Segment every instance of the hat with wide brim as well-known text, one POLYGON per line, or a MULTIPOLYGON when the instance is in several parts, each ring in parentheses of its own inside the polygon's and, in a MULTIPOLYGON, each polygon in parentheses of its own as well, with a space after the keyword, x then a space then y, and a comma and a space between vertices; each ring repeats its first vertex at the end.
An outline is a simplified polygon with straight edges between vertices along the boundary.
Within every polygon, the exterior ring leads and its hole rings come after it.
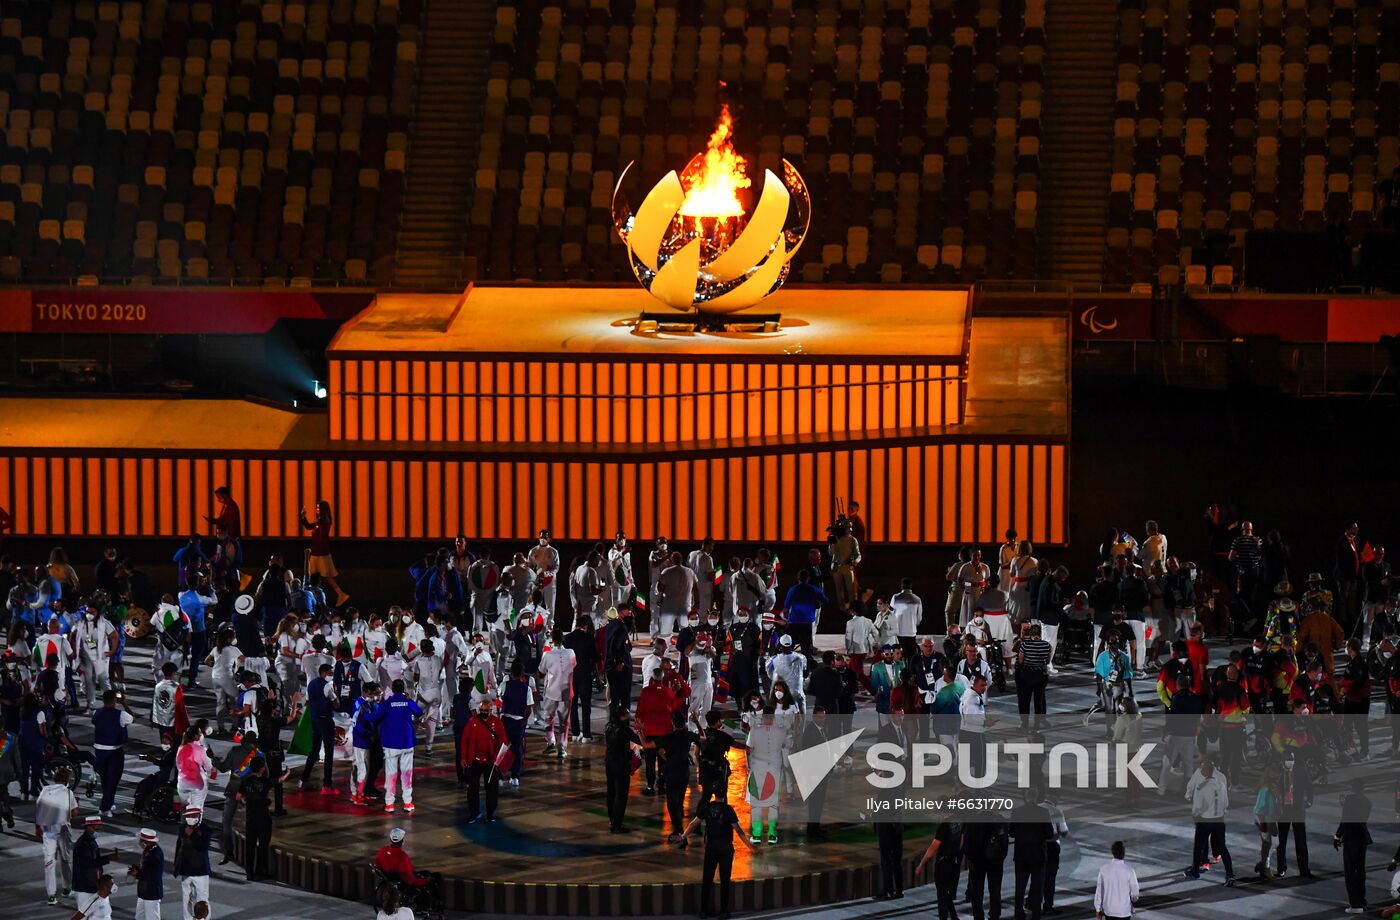
POLYGON ((1295 602, 1289 598, 1285 597, 1276 602, 1276 606, 1279 611, 1284 612, 1292 612, 1297 609, 1295 602))
POLYGON ((1277 597, 1282 597, 1292 594, 1294 589, 1290 582, 1285 579, 1279 582, 1274 588, 1274 595, 1277 597))
POLYGON ((1323 580, 1321 573, 1314 572, 1307 575, 1307 583, 1321 583, 1323 580))
POLYGON ((254 608, 255 602, 252 595, 242 594, 235 599, 234 604, 234 611, 241 615, 248 615, 254 608))
POLYGON ((611 620, 616 620, 619 616, 619 610, 615 607, 609 607, 605 614, 606 619, 611 620))

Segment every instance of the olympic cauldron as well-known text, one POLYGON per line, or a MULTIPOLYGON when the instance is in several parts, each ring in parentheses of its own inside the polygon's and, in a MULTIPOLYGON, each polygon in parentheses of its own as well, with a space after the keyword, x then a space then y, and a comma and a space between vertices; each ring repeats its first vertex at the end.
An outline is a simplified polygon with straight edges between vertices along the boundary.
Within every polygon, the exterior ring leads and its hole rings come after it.
POLYGON ((612 203, 614 226, 627 248, 630 265, 639 283, 655 298, 675 310, 721 315, 735 313, 757 304, 783 284, 792 258, 808 232, 811 204, 806 184, 791 162, 782 161, 782 177, 765 168, 756 204, 750 209, 744 205, 753 191, 744 160, 732 145, 733 121, 726 106, 704 152, 694 157, 679 174, 670 170, 647 194, 635 211, 628 202, 623 187, 635 163, 629 163, 618 179, 612 203))

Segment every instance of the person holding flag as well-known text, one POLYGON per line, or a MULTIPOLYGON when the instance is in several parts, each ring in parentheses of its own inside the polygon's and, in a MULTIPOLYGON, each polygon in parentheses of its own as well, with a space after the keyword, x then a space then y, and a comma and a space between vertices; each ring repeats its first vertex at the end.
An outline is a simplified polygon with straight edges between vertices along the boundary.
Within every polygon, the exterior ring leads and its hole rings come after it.
POLYGON ((494 713, 495 698, 493 694, 482 696, 477 704, 476 717, 469 720, 461 735, 460 748, 461 752, 460 763, 465 769, 468 786, 468 810, 472 816, 467 823, 494 822, 499 792, 499 783, 502 769, 509 766, 512 759, 505 726, 500 718, 494 713), (485 810, 481 811, 481 788, 485 786, 485 810))
POLYGON ((705 719, 714 701, 713 665, 716 656, 708 631, 699 631, 688 653, 688 678, 691 690, 688 702, 688 722, 699 732, 703 732, 706 724, 705 719))
POLYGON ((634 581, 631 557, 631 549, 624 531, 618 531, 613 545, 608 551, 608 565, 611 570, 613 586, 612 595, 612 605, 620 608, 625 603, 636 586, 634 581))
POLYGON ((471 607, 474 625, 478 628, 483 628, 481 624, 493 618, 497 611, 496 593, 500 580, 500 569, 491 558, 490 549, 482 549, 480 556, 468 571, 468 583, 471 594, 471 607))
POLYGON ((435 737, 442 718, 443 657, 438 647, 439 641, 425 638, 421 648, 421 654, 411 664, 418 701, 425 714, 426 736, 426 755, 432 757, 435 737))
POLYGON ((750 808, 751 832, 750 843, 761 843, 764 839, 764 825, 766 820, 767 843, 775 846, 778 842, 777 827, 782 771, 790 741, 787 723, 778 723, 771 707, 767 707, 757 721, 751 720, 745 744, 748 770, 747 798, 750 808))
POLYGON ((544 604, 552 616, 555 606, 558 574, 561 566, 560 554, 550 543, 550 531, 542 528, 538 534, 538 544, 531 548, 527 556, 527 563, 536 576, 538 587, 542 591, 544 604))
POLYGON ((465 668, 466 677, 472 687, 473 707, 478 706, 483 697, 489 695, 494 696, 496 685, 494 665, 488 650, 485 637, 478 631, 472 635, 471 651, 462 663, 465 668))
POLYGON ((755 558, 755 572, 759 577, 763 586, 763 596, 762 607, 765 612, 775 609, 778 583, 781 566, 779 558, 764 546, 757 551, 755 558))

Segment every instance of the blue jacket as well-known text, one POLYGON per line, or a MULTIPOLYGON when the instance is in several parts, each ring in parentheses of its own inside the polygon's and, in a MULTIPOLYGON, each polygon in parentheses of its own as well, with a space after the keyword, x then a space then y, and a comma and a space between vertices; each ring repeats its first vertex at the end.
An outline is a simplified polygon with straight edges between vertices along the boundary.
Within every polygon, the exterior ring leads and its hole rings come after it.
POLYGON ((375 707, 365 699, 359 698, 354 701, 354 720, 352 728, 352 744, 354 748, 364 750, 370 747, 374 739, 374 727, 375 707))
POLYGON ((165 862, 162 848, 157 844, 143 850, 141 858, 137 888, 137 899, 160 901, 163 897, 163 881, 165 862))
POLYGON ((828 603, 828 599, 820 587, 809 582, 805 583, 799 582, 789 589, 785 598, 784 606, 789 624, 795 625, 814 624, 821 606, 828 603))
POLYGON ((456 570, 450 566, 440 579, 438 577, 439 571, 435 566, 421 573, 415 582, 415 609, 424 613, 436 610, 447 610, 457 614, 463 609, 465 596, 464 586, 456 570))
POLYGON ((374 723, 379 729, 381 743, 384 748, 398 750, 414 748, 414 719, 422 716, 422 711, 418 704, 403 694, 396 693, 383 700, 376 709, 373 718, 374 723))
POLYGON ((177 600, 180 608, 189 618, 192 632, 205 632, 205 606, 198 589, 190 588, 179 593, 177 600))

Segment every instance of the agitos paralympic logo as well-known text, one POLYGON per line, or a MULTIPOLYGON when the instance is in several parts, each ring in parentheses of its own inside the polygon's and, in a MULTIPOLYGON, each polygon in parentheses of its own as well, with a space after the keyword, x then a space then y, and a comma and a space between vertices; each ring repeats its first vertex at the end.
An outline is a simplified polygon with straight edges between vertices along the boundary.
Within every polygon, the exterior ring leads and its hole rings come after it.
MULTIPOLYGON (((1157 744, 1148 741, 1134 748, 1122 743, 1099 743, 1088 745, 1068 741, 1049 745, 1038 742, 986 743, 985 770, 975 772, 972 746, 966 743, 914 742, 906 748, 889 741, 878 741, 864 750, 863 758, 868 770, 864 778, 873 788, 889 790, 907 786, 922 788, 929 782, 955 775, 960 786, 971 789, 987 789, 1002 781, 1002 757, 1013 762, 1005 781, 1013 779, 1020 789, 1031 785, 1032 771, 1043 772, 1045 785, 1052 789, 1125 789, 1133 779, 1142 788, 1153 789, 1158 785, 1142 766, 1157 744)), ((789 754, 787 759, 804 800, 813 794, 866 730, 860 729, 789 754)))

